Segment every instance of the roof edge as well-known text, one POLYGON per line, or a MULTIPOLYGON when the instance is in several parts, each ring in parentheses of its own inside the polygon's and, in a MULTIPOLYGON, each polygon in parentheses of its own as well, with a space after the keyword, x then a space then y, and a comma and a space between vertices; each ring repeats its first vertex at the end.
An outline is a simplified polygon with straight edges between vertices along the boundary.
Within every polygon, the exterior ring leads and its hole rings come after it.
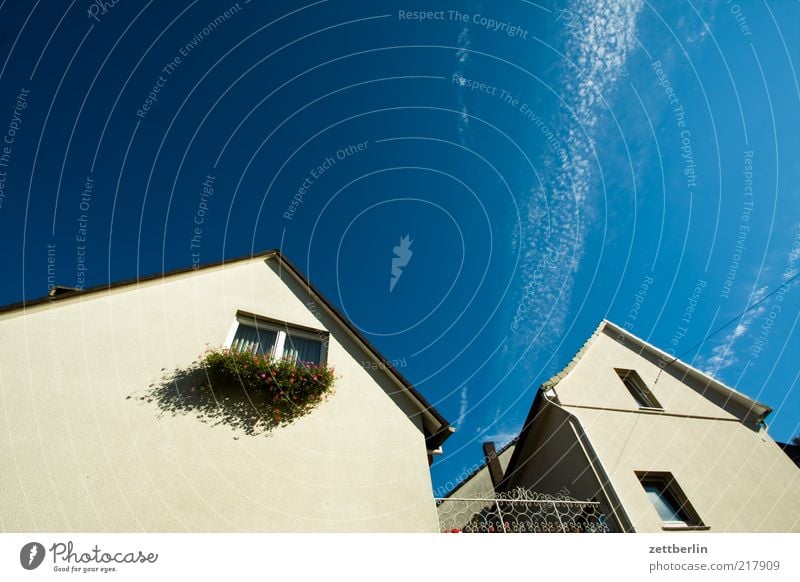
POLYGON ((438 424, 426 437, 426 444, 431 450, 435 450, 451 435, 455 432, 449 421, 443 417, 401 373, 357 330, 347 318, 343 316, 294 264, 276 248, 262 255, 267 259, 274 258, 309 292, 315 296, 319 301, 360 344, 380 363, 403 388, 407 390, 423 413, 430 414, 438 424))
POLYGON ((235 257, 188 267, 181 267, 171 270, 135 278, 91 286, 85 289, 69 288, 59 285, 54 286, 66 291, 52 295, 48 294, 29 300, 24 300, 0 306, 0 315, 39 306, 54 303, 98 293, 104 291, 109 291, 153 281, 176 275, 188 273, 266 257, 278 249, 268 251, 235 257))
POLYGON ((659 360, 665 363, 662 370, 670 366, 679 368, 687 375, 699 380, 707 387, 722 395, 732 399, 736 402, 755 412, 762 410, 758 415, 762 420, 772 412, 772 408, 765 404, 740 392, 708 374, 696 368, 679 358, 668 353, 611 321, 603 319, 591 339, 596 338, 598 334, 607 328, 658 357, 659 360))

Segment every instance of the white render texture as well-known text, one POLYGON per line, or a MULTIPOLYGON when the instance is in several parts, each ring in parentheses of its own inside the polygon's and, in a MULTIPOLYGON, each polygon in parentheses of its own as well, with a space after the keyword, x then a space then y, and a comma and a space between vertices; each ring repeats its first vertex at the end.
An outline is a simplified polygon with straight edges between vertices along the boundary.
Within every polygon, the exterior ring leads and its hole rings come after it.
POLYGON ((704 383, 680 373, 672 374, 669 367, 659 374, 658 359, 629 341, 620 342, 616 331, 606 328, 592 340, 578 361, 555 386, 561 406, 578 418, 637 532, 661 532, 663 526, 636 476, 635 471, 670 471, 710 532, 800 532, 800 471, 764 430, 748 419, 747 410, 739 404, 727 403, 715 391, 704 390, 704 383), (643 412, 614 372, 614 368, 635 369, 664 408, 664 412, 643 412))

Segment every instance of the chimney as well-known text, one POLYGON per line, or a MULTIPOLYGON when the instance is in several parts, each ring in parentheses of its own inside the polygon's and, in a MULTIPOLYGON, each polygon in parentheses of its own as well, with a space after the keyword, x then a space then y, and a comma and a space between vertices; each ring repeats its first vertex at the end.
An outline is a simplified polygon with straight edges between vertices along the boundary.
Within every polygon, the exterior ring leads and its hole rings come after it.
POLYGON ((59 298, 68 295, 79 293, 82 289, 69 287, 55 285, 50 288, 48 292, 48 297, 51 299, 59 298))
POLYGON ((503 477, 503 471, 501 467, 494 442, 485 442, 483 445, 483 450, 486 461, 486 465, 492 482, 493 487, 496 491, 503 477))

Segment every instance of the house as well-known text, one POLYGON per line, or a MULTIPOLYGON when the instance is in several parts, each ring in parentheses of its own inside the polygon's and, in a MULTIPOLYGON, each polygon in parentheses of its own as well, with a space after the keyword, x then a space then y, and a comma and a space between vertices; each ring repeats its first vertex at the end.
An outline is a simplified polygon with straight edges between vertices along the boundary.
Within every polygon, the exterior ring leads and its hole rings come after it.
POLYGON ((797 466, 800 468, 800 444, 795 444, 800 442, 800 438, 793 443, 785 443, 777 442, 778 445, 792 461, 797 466))
POLYGON ((0 382, 3 406, 0 424, 0 527, 4 531, 147 532, 438 531, 429 464, 453 429, 405 378, 393 368, 279 251, 83 291, 58 288, 41 300, 10 306, 0 311, 0 382), (224 418, 198 414, 191 406, 169 400, 181 386, 170 384, 170 371, 190 366, 209 346, 241 347, 331 365, 335 370, 335 393, 310 413, 285 426, 254 435, 224 418))
POLYGON ((634 532, 692 531, 733 532, 800 532, 800 471, 767 433, 765 421, 771 408, 736 391, 608 321, 602 322, 567 368, 540 387, 521 432, 511 444, 509 458, 487 455, 487 463, 439 504, 440 519, 446 529, 461 508, 461 523, 485 532, 488 525, 500 523, 516 531, 611 531, 634 532), (486 496, 481 514, 466 521, 463 508, 477 504, 474 493, 486 496), (526 512, 521 519, 518 515, 522 506, 526 512), (497 512, 507 517, 498 521, 497 512))

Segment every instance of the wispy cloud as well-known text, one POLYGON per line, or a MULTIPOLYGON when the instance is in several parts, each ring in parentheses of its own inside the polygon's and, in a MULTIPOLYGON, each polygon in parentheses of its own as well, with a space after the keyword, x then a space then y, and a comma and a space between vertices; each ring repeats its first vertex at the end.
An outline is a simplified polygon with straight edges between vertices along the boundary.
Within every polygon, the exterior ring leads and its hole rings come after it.
MULTIPOLYGON (((465 26, 459 34, 457 41, 458 50, 456 52, 457 65, 455 71, 459 78, 463 78, 469 59, 469 49, 471 45, 469 26, 465 26)), ((461 111, 458 122, 459 141, 465 146, 469 127, 469 117, 464 94, 464 90, 458 89, 458 104, 461 111)))
POLYGON ((569 111, 553 121, 554 127, 547 127, 545 119, 531 119, 548 142, 543 166, 543 186, 533 187, 524 199, 521 231, 512 244, 522 246, 521 280, 522 295, 530 298, 525 317, 519 323, 519 329, 526 331, 517 335, 518 342, 527 347, 533 343, 539 326, 543 325, 548 337, 561 337, 569 312, 575 273, 584 253, 585 225, 591 218, 597 179, 594 143, 607 116, 607 100, 626 73, 626 64, 635 46, 637 18, 643 4, 639 1, 607 0, 599 1, 577 0, 558 16, 568 37, 564 51, 567 58, 562 74, 562 91, 569 111), (547 320, 532 322, 530 314, 547 320))
POLYGON ((506 411, 504 412, 503 408, 498 408, 495 412, 494 417, 487 427, 477 426, 475 434, 482 442, 491 441, 500 449, 519 435, 522 427, 522 422, 512 421, 506 411))
POLYGON ((484 442, 488 441, 494 443, 497 449, 500 449, 504 447, 515 438, 519 435, 520 430, 501 431, 493 434, 486 434, 483 439, 484 442))
MULTIPOLYGON (((740 361, 736 351, 737 345, 745 340, 752 345, 754 333, 747 334, 768 310, 774 298, 772 297, 744 314, 733 330, 728 333, 711 348, 710 355, 706 357, 698 355, 696 359, 698 368, 710 375, 714 376, 740 361)), ((800 280, 789 281, 798 274, 798 262, 800 262, 800 224, 798 224, 789 250, 786 256, 786 260, 781 279, 782 287, 772 292, 780 295, 787 292, 793 287, 800 285, 800 280)), ((749 309, 767 297, 769 289, 767 285, 757 288, 751 295, 745 309, 749 309)), ((778 268, 774 265, 767 265, 761 272, 761 279, 769 280, 773 278, 770 274, 778 268)), ((760 334, 762 340, 766 341, 770 328, 765 328, 762 323, 760 334)))
POLYGON ((462 388, 460 395, 460 405, 459 416, 455 424, 456 431, 460 428, 466 418, 468 410, 468 388, 465 384, 462 388))
MULTIPOLYGON (((731 366, 739 361, 735 348, 738 340, 747 333, 753 323, 767 310, 768 302, 764 302, 754 309, 745 313, 734 328, 723 337, 711 350, 710 355, 706 358, 698 357, 699 368, 706 373, 715 377, 723 370, 731 366)), ((764 286, 759 288, 752 293, 748 302, 748 307, 757 303, 765 297, 768 291, 768 287, 764 286)))
POLYGON ((701 4, 695 5, 693 10, 687 10, 677 19, 676 28, 680 32, 681 36, 685 41, 686 45, 691 45, 704 41, 707 36, 711 33, 715 21, 720 11, 716 1, 710 1, 701 4))
POLYGON ((457 59, 461 66, 465 66, 469 56, 470 38, 469 27, 465 26, 459 34, 458 39, 458 43, 459 49, 456 54, 457 59))

